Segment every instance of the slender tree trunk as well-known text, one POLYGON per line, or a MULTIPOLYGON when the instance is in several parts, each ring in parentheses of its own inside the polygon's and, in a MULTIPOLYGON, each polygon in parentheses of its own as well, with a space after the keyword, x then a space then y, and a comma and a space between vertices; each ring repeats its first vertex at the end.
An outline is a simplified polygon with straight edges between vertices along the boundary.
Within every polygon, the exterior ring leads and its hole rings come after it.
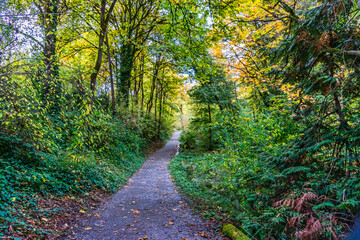
POLYGON ((160 99, 159 112, 158 127, 158 137, 160 137, 161 127, 162 110, 163 96, 163 88, 161 85, 160 93, 160 97, 159 101, 160 99))
POLYGON ((209 150, 213 150, 212 137, 212 131, 211 129, 212 125, 211 127, 212 123, 211 114, 211 109, 210 105, 208 105, 208 109, 209 125, 209 150))
POLYGON ((134 78, 133 78, 134 80, 133 89, 130 88, 129 90, 132 94, 132 95, 130 94, 131 99, 129 99, 130 101, 130 106, 132 115, 134 115, 134 111, 136 99, 137 84, 138 80, 136 79, 138 79, 138 75, 139 67, 135 65, 134 68, 134 78))
POLYGON ((104 24, 105 19, 106 1, 107 0, 101 0, 100 13, 101 11, 100 22, 100 30, 99 37, 98 50, 97 57, 94 69, 90 77, 90 89, 92 90, 93 98, 93 102, 94 100, 95 93, 96 87, 96 79, 98 74, 101 67, 103 52, 103 48, 104 40, 106 32, 106 25, 104 24))
POLYGON ((135 95, 135 105, 138 106, 139 102, 139 93, 140 93, 143 80, 144 76, 144 56, 142 55, 140 59, 139 68, 139 77, 138 84, 136 88, 135 95))
POLYGON ((106 43, 107 49, 108 61, 110 77, 111 94, 112 106, 112 113, 114 117, 115 115, 116 104, 115 97, 115 92, 114 87, 113 74, 111 58, 110 51, 108 36, 106 33, 106 43))
POLYGON ((158 93, 158 89, 156 88, 155 98, 154 105, 155 114, 154 115, 154 126, 156 133, 157 131, 157 107, 158 93))
POLYGON ((145 95, 144 97, 145 93, 144 95, 144 89, 143 80, 142 78, 141 85, 141 113, 143 113, 144 107, 144 99, 145 95))
POLYGON ((153 76, 152 83, 152 85, 151 86, 149 99, 147 105, 147 113, 150 114, 153 104, 153 99, 155 87, 157 75, 157 71, 156 68, 153 76))
POLYGON ((140 81, 140 77, 138 75, 141 70, 139 66, 139 69, 137 66, 135 69, 136 74, 134 80, 133 99, 132 103, 133 101, 133 107, 137 105, 137 100, 138 86, 138 82, 140 81), (139 77, 139 80, 138 79, 139 77))
POLYGON ((107 16, 105 16, 106 12, 106 0, 101 0, 100 10, 101 14, 100 19, 100 30, 99 37, 98 50, 96 62, 92 73, 90 77, 90 88, 92 92, 92 101, 95 101, 96 80, 101 67, 103 54, 103 48, 105 37, 107 33, 108 21, 109 23, 110 16, 112 12, 117 1, 118 0, 113 0, 112 5, 111 5, 109 10, 108 11, 107 16))
POLYGON ((181 126, 182 132, 184 129, 183 114, 183 105, 180 105, 180 114, 181 126))
POLYGON ((160 63, 160 58, 162 57, 157 57, 154 67, 154 69, 152 83, 151 87, 150 96, 149 100, 147 104, 147 111, 149 115, 150 113, 152 108, 153 102, 153 98, 154 92, 156 85, 160 63))

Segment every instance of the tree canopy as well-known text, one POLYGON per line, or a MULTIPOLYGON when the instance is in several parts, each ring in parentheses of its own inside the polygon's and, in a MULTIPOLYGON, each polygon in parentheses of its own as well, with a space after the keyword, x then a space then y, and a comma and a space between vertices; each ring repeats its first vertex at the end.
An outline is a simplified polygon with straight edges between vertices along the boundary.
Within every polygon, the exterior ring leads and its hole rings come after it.
POLYGON ((314 1, 280 0, 184 0, 0 0, 0 192, 0 237, 19 231, 42 236, 47 234, 40 230, 32 231, 37 224, 23 219, 36 219, 32 196, 77 194, 99 189, 115 191, 141 164, 146 146, 152 142, 166 139, 174 128, 185 128, 180 141, 183 151, 176 163, 181 171, 191 171, 188 181, 215 198, 225 214, 254 239, 343 239, 351 228, 360 205, 359 150, 360 130, 359 126, 360 58, 360 3, 353 0, 318 0, 314 1))

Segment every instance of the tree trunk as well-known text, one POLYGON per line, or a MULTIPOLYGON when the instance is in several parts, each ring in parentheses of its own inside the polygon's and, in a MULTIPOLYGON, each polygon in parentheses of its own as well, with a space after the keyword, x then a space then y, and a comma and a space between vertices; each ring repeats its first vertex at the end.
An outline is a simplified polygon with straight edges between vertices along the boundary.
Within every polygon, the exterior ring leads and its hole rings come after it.
POLYGON ((143 112, 144 106, 144 88, 143 83, 143 79, 142 77, 141 86, 141 114, 143 112))
POLYGON ((131 83, 131 74, 133 67, 134 63, 135 47, 132 43, 127 43, 122 46, 121 52, 120 69, 118 87, 119 95, 118 93, 118 98, 119 102, 121 97, 127 109, 128 106, 129 108, 129 94, 131 83))
POLYGON ((134 80, 133 89, 130 88, 130 92, 132 92, 131 101, 130 103, 131 109, 132 116, 134 114, 134 110, 136 101, 136 97, 138 78, 139 67, 135 65, 134 68, 134 78, 133 78, 134 80))
POLYGON ((142 55, 140 59, 139 68, 139 78, 137 87, 135 83, 136 89, 136 90, 134 94, 135 100, 135 106, 138 106, 139 102, 139 93, 140 93, 143 80, 144 76, 144 56, 142 55))
POLYGON ((158 132, 157 134, 160 139, 161 125, 162 111, 163 103, 162 105, 163 101, 163 88, 161 85, 160 92, 160 99, 159 112, 158 127, 158 132))
POLYGON ((42 90, 42 98, 44 103, 50 103, 50 112, 54 114, 60 112, 60 103, 59 103, 61 92, 61 85, 59 81, 59 66, 57 60, 56 51, 56 47, 57 39, 56 35, 58 23, 58 17, 57 12, 58 10, 59 0, 52 0, 50 1, 45 1, 43 10, 43 14, 41 17, 43 21, 45 40, 44 53, 43 51, 45 68, 44 73, 44 84, 42 90))
POLYGON ((101 0, 100 13, 101 11, 100 22, 100 31, 99 36, 98 51, 96 63, 92 73, 90 77, 90 88, 92 92, 92 101, 94 102, 95 98, 96 82, 97 77, 101 67, 103 54, 103 48, 105 37, 107 33, 108 21, 109 23, 110 16, 112 12, 117 1, 118 0, 113 0, 112 4, 109 9, 108 12, 107 16, 105 16, 106 12, 106 0, 101 0))
POLYGON ((156 59, 155 66, 154 64, 154 69, 152 83, 151 87, 150 96, 149 100, 147 104, 147 111, 149 115, 150 113, 152 108, 153 102, 153 97, 156 84, 158 76, 158 74, 160 63, 161 56, 158 56, 156 59))
POLYGON ((211 114, 211 109, 210 105, 208 105, 208 109, 209 125, 209 149, 210 151, 213 150, 212 141, 212 132, 211 127, 212 123, 211 114))
POLYGON ((106 0, 101 0, 100 13, 101 11, 100 22, 100 29, 99 38, 98 49, 97 58, 94 69, 90 77, 91 81, 90 84, 90 88, 92 92, 93 96, 93 102, 94 100, 95 93, 96 87, 96 79, 100 69, 102 61, 103 51, 103 47, 106 30, 105 20, 106 0))
POLYGON ((106 33, 106 43, 107 49, 108 61, 110 77, 111 94, 112 106, 112 113, 114 117, 115 115, 116 103, 115 98, 115 94, 114 85, 113 76, 112 65, 110 51, 108 36, 106 33))
POLYGON ((183 107, 184 106, 180 105, 180 114, 181 126, 182 132, 184 129, 183 114, 183 107))

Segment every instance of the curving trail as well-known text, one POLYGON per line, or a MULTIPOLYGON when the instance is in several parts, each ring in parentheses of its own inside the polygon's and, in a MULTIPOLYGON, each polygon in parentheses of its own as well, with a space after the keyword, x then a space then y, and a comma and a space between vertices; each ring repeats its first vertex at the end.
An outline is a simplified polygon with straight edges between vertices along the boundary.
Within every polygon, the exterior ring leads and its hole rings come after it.
POLYGON ((89 217, 83 220, 74 237, 75 239, 98 240, 104 239, 135 240, 141 239, 158 240, 215 239, 223 239, 212 227, 212 223, 204 221, 198 216, 192 214, 191 210, 176 190, 170 178, 168 168, 168 164, 175 153, 180 133, 176 132, 172 137, 170 141, 160 150, 148 158, 141 169, 131 178, 126 186, 115 194, 109 202, 103 205, 89 217))

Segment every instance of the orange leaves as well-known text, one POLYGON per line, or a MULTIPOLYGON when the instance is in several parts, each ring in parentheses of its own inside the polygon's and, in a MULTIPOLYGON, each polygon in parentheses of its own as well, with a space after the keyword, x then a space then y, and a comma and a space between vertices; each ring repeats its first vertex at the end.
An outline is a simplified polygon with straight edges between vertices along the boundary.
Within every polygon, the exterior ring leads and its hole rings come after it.
MULTIPOLYGON (((223 65, 228 67, 224 70, 234 81, 239 82, 245 87, 251 85, 251 87, 258 86, 270 70, 257 67, 258 63, 264 61, 266 56, 256 53, 259 47, 270 49, 278 46, 283 38, 281 34, 285 28, 284 22, 280 19, 288 14, 278 5, 274 8, 273 3, 265 3, 262 1, 239 1, 232 8, 224 12, 222 19, 222 23, 227 26, 226 30, 225 39, 221 39, 212 46, 211 51, 212 55, 223 61, 223 65)), ((305 35, 299 37, 299 40, 306 39, 305 35)), ((210 34, 217 34, 216 29, 210 34)), ((240 92, 247 92, 242 88, 240 92)))
POLYGON ((135 218, 139 217, 140 211, 132 209, 131 208, 132 213, 133 213, 135 218))

